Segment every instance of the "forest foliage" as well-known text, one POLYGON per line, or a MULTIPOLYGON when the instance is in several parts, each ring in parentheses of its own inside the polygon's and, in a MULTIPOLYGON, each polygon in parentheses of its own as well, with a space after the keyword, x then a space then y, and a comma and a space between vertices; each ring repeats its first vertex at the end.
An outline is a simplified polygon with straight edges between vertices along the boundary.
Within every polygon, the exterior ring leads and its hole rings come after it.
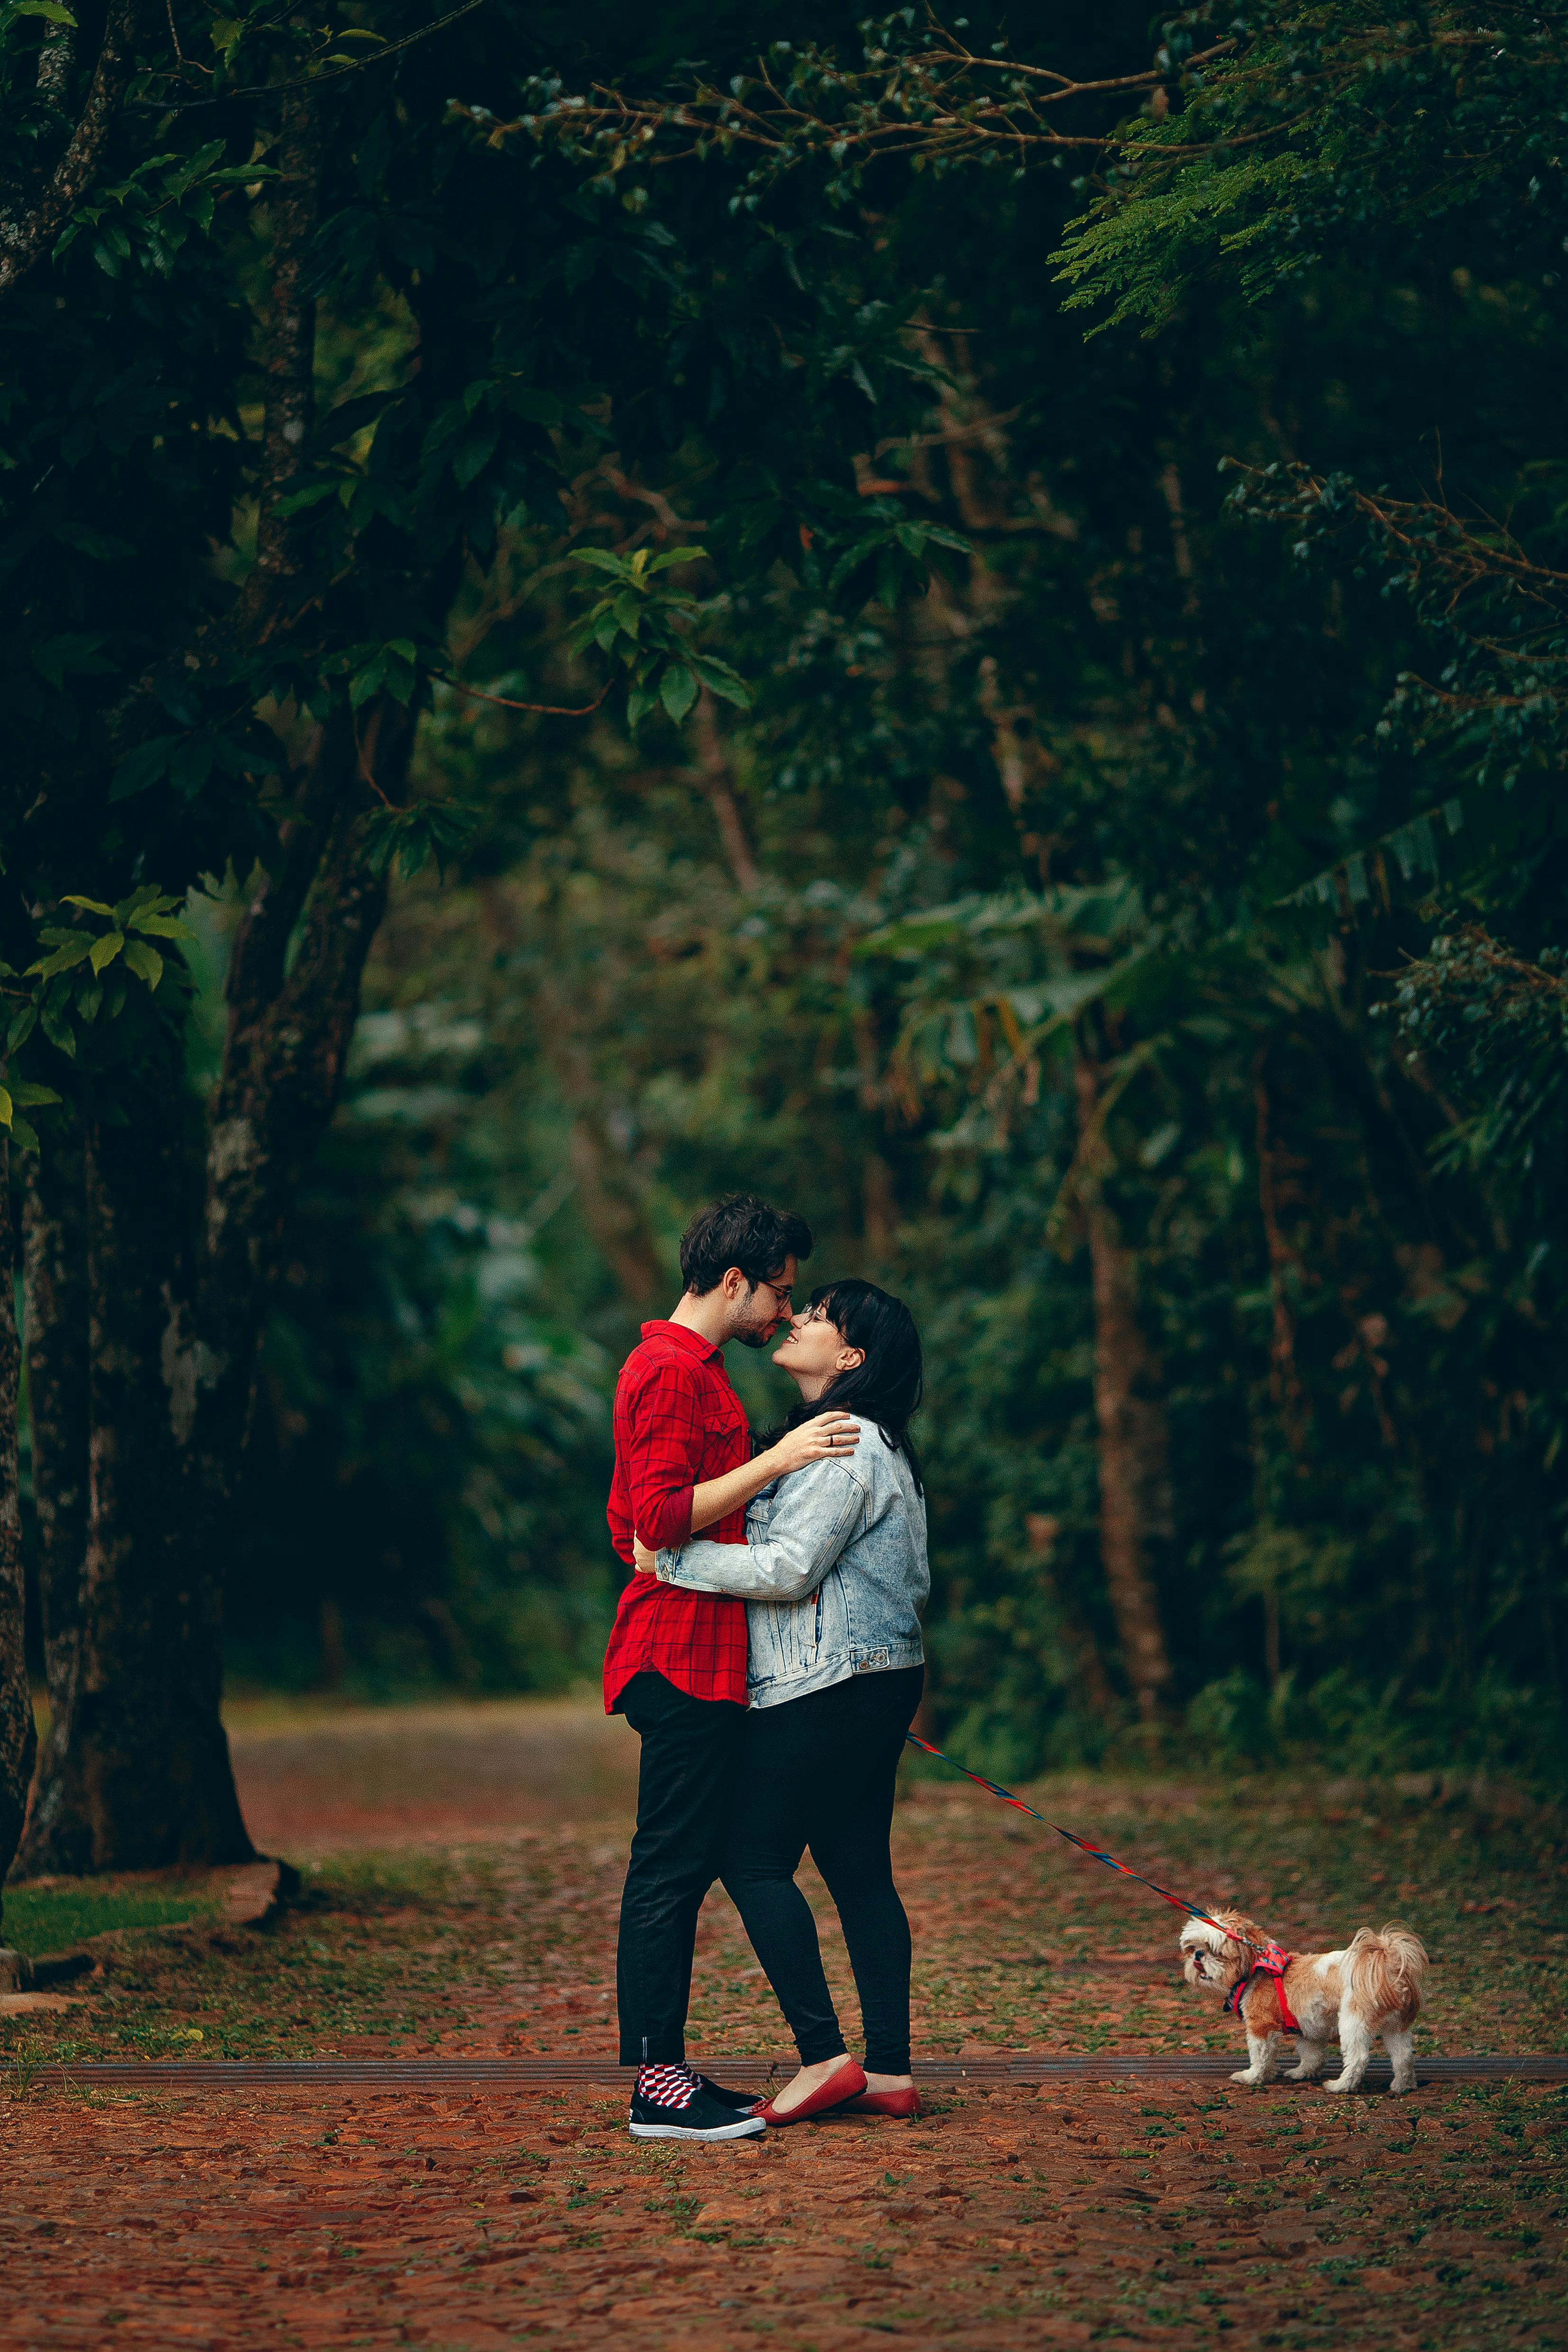
MULTIPOLYGON (((812 1275, 854 1267, 905 1292, 928 1335, 934 1717, 973 1757, 1011 1771, 1117 1752, 1182 1726, 1216 1760, 1331 1750, 1359 1769, 1468 1760, 1546 1769, 1563 1734, 1563 606, 1562 12, 1300 0, 1255 20, 1220 5, 991 21, 720 8, 428 14, 361 0, 331 28, 269 12, 71 16, 7 10, 5 103, 20 140, 0 246, 6 398, 0 548, 15 672, 5 830, 11 1103, 36 1125, 42 1170, 94 1137, 147 1118, 192 1177, 187 1314, 169 1326, 198 1403, 178 1471, 205 1575, 226 1580, 230 1671, 298 1685, 553 1686, 591 1670, 615 1588, 602 1528, 609 1385, 639 1318, 668 1307, 679 1226, 705 1198, 743 1183, 801 1207, 819 1234, 812 1275), (269 1140, 240 1194, 226 1142, 243 1113, 269 1140)), ((766 1420, 773 1377, 747 1366, 747 1402, 766 1420)))

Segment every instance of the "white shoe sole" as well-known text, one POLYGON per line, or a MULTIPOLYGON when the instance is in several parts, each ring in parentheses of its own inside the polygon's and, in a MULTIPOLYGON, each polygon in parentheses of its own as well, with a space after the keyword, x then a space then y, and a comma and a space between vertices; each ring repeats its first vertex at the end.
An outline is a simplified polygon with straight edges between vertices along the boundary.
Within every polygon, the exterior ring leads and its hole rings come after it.
POLYGON ((754 2116, 739 2116, 732 2124, 706 2129, 695 2128, 676 2124, 652 2124, 631 2122, 628 2126, 630 2136, 642 2139, 675 2139, 707 2142, 727 2140, 756 2135, 764 2131, 766 2126, 762 2118, 754 2116))

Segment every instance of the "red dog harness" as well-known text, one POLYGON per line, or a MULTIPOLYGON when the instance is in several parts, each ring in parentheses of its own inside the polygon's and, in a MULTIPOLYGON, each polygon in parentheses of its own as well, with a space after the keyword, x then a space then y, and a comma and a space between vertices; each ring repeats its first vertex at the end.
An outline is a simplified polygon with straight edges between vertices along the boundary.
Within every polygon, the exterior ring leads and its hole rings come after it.
POLYGON ((1242 2000, 1255 1976, 1262 1974, 1274 1979, 1282 2028, 1287 2034, 1300 2034, 1301 2030, 1289 2007, 1284 1986, 1284 1973, 1295 1958, 1274 1942, 1269 1940, 1261 1956, 1255 1959, 1244 1976, 1239 1979, 1226 1996, 1224 2007, 1226 2013, 1240 2015, 1242 2000))

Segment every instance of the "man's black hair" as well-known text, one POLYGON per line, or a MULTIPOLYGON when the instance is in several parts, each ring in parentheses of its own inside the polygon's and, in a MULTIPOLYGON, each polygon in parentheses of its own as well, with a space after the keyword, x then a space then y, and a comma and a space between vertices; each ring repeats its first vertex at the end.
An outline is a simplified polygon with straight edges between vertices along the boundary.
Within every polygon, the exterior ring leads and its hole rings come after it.
POLYGON ((721 1201, 694 1218, 682 1237, 679 1255, 682 1276, 688 1290, 701 1296, 713 1290, 731 1266, 740 1268, 751 1286, 778 1275, 790 1256, 802 1261, 811 1254, 814 1237, 805 1220, 794 1213, 779 1210, 757 1197, 742 1194, 721 1201))

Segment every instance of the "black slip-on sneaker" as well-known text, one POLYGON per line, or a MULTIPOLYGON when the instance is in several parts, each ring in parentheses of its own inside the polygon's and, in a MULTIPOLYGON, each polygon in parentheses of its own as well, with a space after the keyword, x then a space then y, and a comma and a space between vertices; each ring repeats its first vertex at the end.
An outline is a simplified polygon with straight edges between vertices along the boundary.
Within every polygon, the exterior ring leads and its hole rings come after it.
POLYGON ((634 2091, 627 2117, 630 2135, 640 2139, 716 2141, 742 2138, 763 2132, 766 2127, 761 2118, 714 2099, 707 2084, 701 2083, 684 2106, 675 2107, 656 2103, 634 2091))
POLYGON ((761 2104, 763 2095, 753 2091, 738 2091, 720 2084, 703 2074, 699 2079, 701 2089, 710 2099, 741 2114, 749 2114, 761 2104))

